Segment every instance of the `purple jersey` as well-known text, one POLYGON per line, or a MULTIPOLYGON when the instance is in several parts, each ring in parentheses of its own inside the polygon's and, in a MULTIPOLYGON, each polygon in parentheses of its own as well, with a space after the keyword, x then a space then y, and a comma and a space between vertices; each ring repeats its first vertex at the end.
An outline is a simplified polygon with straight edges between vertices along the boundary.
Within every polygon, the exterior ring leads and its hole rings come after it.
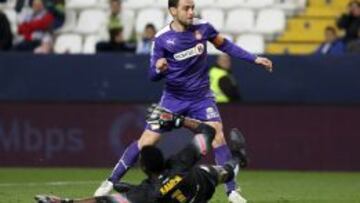
MULTIPOLYGON (((150 78, 155 81, 166 77, 166 85, 164 95, 168 95, 183 100, 192 100, 204 97, 210 92, 208 70, 210 69, 207 63, 207 41, 211 41, 219 34, 212 25, 203 20, 195 19, 193 25, 183 32, 176 32, 168 25, 157 33, 155 40, 151 57, 150 78), (168 69, 162 73, 157 73, 155 65, 158 58, 166 58, 168 65, 168 69)), ((245 60, 254 61, 254 56, 247 53, 245 60)))

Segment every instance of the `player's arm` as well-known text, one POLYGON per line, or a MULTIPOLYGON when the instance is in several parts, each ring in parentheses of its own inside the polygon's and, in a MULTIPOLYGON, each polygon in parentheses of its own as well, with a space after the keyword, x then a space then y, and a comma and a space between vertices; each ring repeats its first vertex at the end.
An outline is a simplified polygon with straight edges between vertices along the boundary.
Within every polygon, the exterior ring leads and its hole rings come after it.
POLYGON ((170 112, 158 106, 154 106, 149 109, 150 114, 147 119, 148 124, 152 127, 170 130, 174 128, 178 128, 183 127, 187 128, 195 133, 193 141, 182 150, 176 154, 170 157, 167 162, 167 168, 180 172, 181 171, 185 171, 189 169, 195 165, 199 160, 209 152, 211 148, 211 144, 215 136, 216 132, 214 128, 206 124, 199 121, 184 117, 180 115, 173 114, 170 112))
POLYGON ((267 70, 272 73, 272 61, 264 57, 260 57, 248 52, 230 41, 219 34, 217 34, 211 41, 216 48, 230 55, 230 56, 238 58, 244 60, 248 62, 258 64, 256 65, 261 65, 267 70))
POLYGON ((169 111, 155 104, 148 108, 147 122, 153 130, 159 129, 163 129, 170 130, 177 128, 184 127, 190 130, 196 134, 204 134, 212 140, 215 134, 215 132, 214 128, 200 121, 196 120, 172 113, 169 111))
POLYGON ((152 48, 151 56, 150 60, 149 77, 152 81, 158 81, 162 79, 165 75, 168 65, 166 60, 164 57, 164 49, 162 46, 159 38, 156 38, 153 43, 152 48))

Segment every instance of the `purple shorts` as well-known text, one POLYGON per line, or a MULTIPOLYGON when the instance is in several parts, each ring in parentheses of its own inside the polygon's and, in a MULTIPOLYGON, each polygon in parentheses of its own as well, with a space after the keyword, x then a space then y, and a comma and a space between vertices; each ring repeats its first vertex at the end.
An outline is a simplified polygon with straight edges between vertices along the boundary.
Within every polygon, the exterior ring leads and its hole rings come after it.
MULTIPOLYGON (((165 93, 162 97, 159 103, 160 106, 165 108, 171 112, 185 116, 191 118, 202 121, 214 121, 221 122, 221 117, 214 98, 211 92, 204 97, 199 99, 191 100, 182 100, 165 93)), ((147 124, 146 129, 151 129, 147 124)), ((157 130, 154 132, 162 132, 157 130)))

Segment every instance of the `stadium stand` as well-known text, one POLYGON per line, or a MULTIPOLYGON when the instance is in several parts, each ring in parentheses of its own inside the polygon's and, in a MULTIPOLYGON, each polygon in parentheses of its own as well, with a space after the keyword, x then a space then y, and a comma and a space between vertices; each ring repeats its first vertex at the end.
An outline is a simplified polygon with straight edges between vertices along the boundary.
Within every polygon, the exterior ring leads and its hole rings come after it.
POLYGON ((56 31, 59 33, 65 33, 74 31, 77 25, 77 15, 76 11, 69 9, 68 8, 65 12, 65 20, 64 24, 61 28, 56 31))
POLYGON ((236 40, 236 44, 240 46, 245 48, 246 50, 256 54, 260 54, 264 53, 265 49, 265 40, 263 36, 259 34, 243 34, 245 35, 240 35, 236 40))
POLYGON ((8 8, 6 8, 2 10, 3 12, 7 17, 11 25, 11 29, 13 33, 16 33, 17 31, 17 18, 16 14, 17 15, 14 9, 8 8))
POLYGON ((258 9, 265 8, 271 6, 275 4, 275 0, 248 0, 244 2, 246 7, 254 9, 258 9))
POLYGON ((336 18, 340 16, 346 9, 347 5, 350 1, 348 0, 334 0, 330 1, 324 0, 308 0, 306 9, 302 12, 292 18, 288 19, 286 31, 282 34, 279 37, 275 42, 269 43, 266 49, 266 52, 272 54, 308 54, 313 53, 322 41, 324 41, 324 31, 327 26, 331 26, 336 27, 336 18))
POLYGON ((96 9, 89 9, 82 11, 79 16, 79 19, 77 25, 75 29, 75 32, 82 34, 88 35, 91 34, 96 34, 98 33, 102 30, 106 29, 106 21, 107 17, 106 13, 102 10, 96 9))
MULTIPOLYGON (((253 50, 255 45, 258 53, 281 54, 308 54, 313 52, 324 39, 323 31, 328 26, 336 26, 336 18, 345 11, 347 5, 350 0, 229 0, 195 0, 197 10, 201 17, 209 21, 219 30, 223 33, 230 35, 232 39, 242 39, 243 34, 245 39, 252 39, 261 42, 259 46, 248 43, 243 45, 245 49, 253 50)), ((101 40, 108 40, 109 38, 106 26, 108 22, 109 8, 109 0, 66 0, 66 19, 64 25, 55 32, 56 37, 60 37, 63 35, 73 34, 80 35, 82 39, 83 47, 80 52, 88 53, 94 53, 95 48, 90 48, 94 42, 101 40)), ((120 18, 123 23, 123 34, 125 39, 128 40, 139 37, 144 28, 147 23, 153 23, 158 31, 167 23, 171 21, 171 17, 167 13, 167 2, 163 0, 122 0, 122 10, 120 18)), ((1 3, 0 8, 7 16, 10 20, 13 32, 16 33, 17 17, 14 9, 16 0, 9 0, 5 3, 1 3)), ((218 53, 209 46, 209 53, 218 53)))
POLYGON ((209 8, 211 9, 203 9, 201 12, 201 17, 205 19, 212 24, 215 28, 219 30, 223 30, 224 28, 224 23, 225 15, 223 11, 224 10, 213 8, 209 8))
POLYGON ((96 8, 99 2, 97 1, 99 0, 67 0, 66 4, 66 8, 69 9, 81 9, 96 8))
POLYGON ((225 26, 224 31, 235 35, 246 32, 249 32, 253 30, 255 26, 255 13, 253 10, 247 9, 235 9, 231 11, 230 11, 225 22, 225 26))
POLYGON ((230 9, 243 6, 245 2, 245 0, 223 0, 220 2, 219 0, 215 3, 219 3, 216 5, 220 8, 225 9, 230 9))
POLYGON ((140 34, 144 29, 146 25, 146 24, 151 23, 156 27, 156 30, 160 30, 164 25, 165 21, 164 16, 165 16, 163 11, 161 9, 151 8, 147 8, 149 9, 144 9, 140 10, 137 16, 136 22, 135 25, 135 29, 136 33, 140 34))
POLYGON ((82 43, 82 39, 81 35, 77 34, 61 34, 56 40, 54 47, 54 52, 58 54, 77 54, 82 53, 83 47, 82 43))

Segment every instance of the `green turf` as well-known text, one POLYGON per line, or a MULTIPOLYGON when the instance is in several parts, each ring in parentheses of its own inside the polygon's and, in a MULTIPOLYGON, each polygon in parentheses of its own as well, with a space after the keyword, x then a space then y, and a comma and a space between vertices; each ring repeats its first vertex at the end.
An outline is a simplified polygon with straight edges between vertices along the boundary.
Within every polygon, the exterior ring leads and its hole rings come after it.
MULTIPOLYGON (((247 171, 240 174, 239 181, 241 183, 244 196, 251 202, 258 203, 286 203, 290 202, 303 203, 322 203, 326 202, 333 203, 360 203, 360 173, 326 173, 282 172, 247 171)), ((26 169, 0 168, 0 203, 22 203, 33 202, 32 197, 38 193, 54 194, 67 197, 85 197, 91 195, 101 181, 110 171, 110 169, 26 169)), ((144 176, 137 170, 131 170, 129 174, 124 179, 132 182, 137 182, 144 176)), ((223 187, 219 187, 211 202, 227 202, 223 191, 223 187)))

